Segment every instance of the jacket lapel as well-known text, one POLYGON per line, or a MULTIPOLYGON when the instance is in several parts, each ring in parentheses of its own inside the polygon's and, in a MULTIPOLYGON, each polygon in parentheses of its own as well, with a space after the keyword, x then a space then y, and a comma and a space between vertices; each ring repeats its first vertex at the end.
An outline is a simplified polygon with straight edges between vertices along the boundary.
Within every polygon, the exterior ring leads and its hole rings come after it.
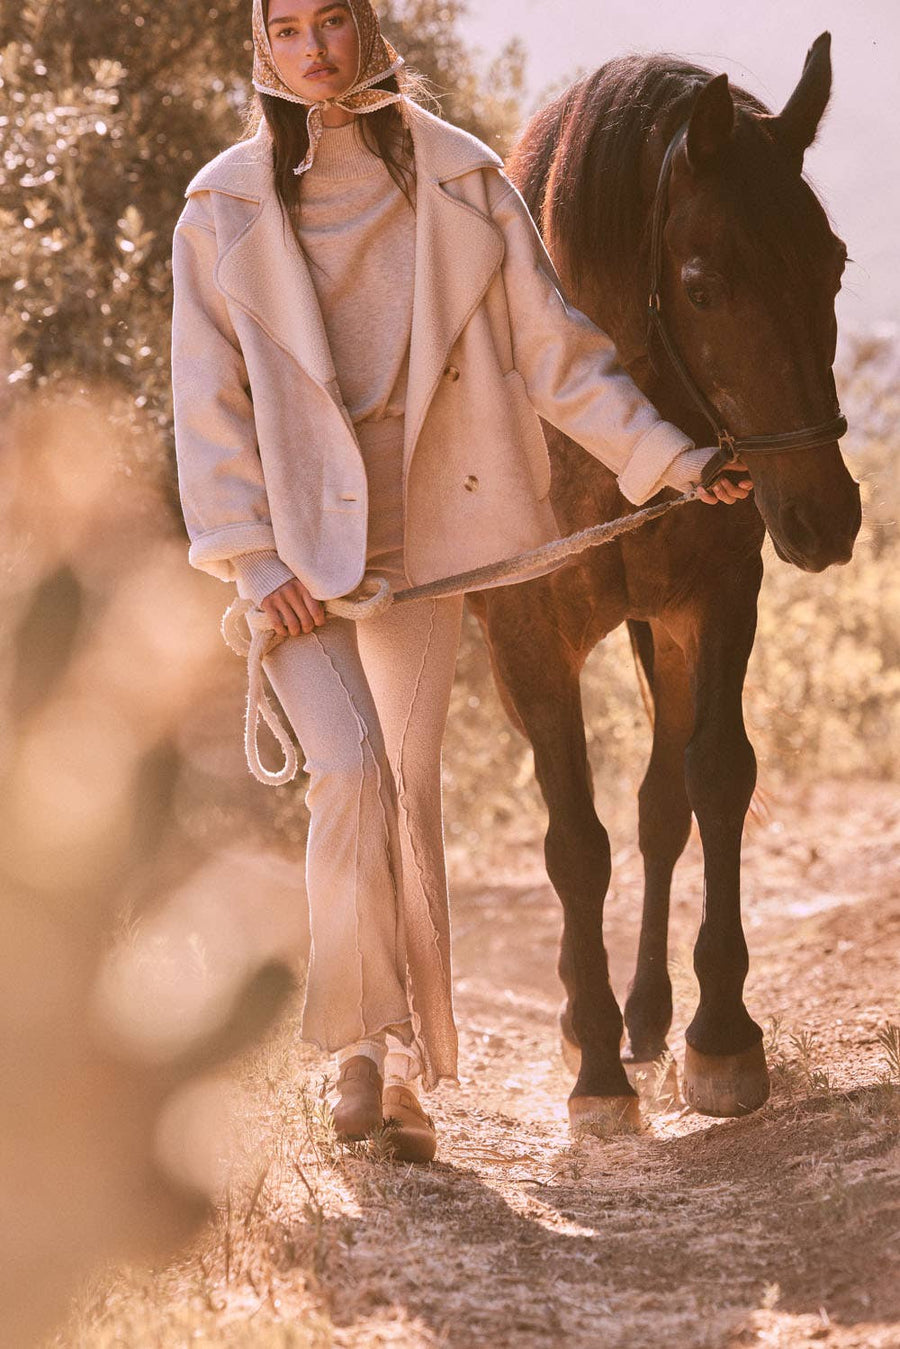
POLYGON ((404 464, 408 468, 429 404, 442 376, 449 351, 482 298, 504 255, 504 241, 500 229, 479 210, 447 191, 443 184, 471 169, 491 164, 502 167, 502 160, 473 138, 453 127, 459 139, 446 137, 448 124, 412 104, 411 125, 416 161, 417 183, 417 211, 415 273, 409 369, 405 413, 404 464))
POLYGON ((218 260, 214 279, 223 292, 255 321, 275 343, 287 351, 315 381, 324 386, 335 380, 334 365, 318 300, 306 261, 293 242, 289 223, 271 181, 271 143, 264 119, 254 137, 229 149, 202 169, 188 186, 186 193, 208 187, 244 199, 256 206, 247 224, 225 247, 218 260), (287 259, 288 266, 278 266, 280 259, 287 259))
MULTIPOLYGON (((444 184, 476 167, 502 167, 502 159, 481 142, 412 102, 409 107, 417 177, 417 214, 414 291, 405 428, 405 464, 409 464, 427 409, 442 376, 449 351, 484 294, 504 254, 502 231, 481 211, 447 191, 444 184)), ((299 363, 312 379, 336 396, 336 373, 319 303, 306 261, 294 246, 271 179, 271 139, 264 118, 254 136, 229 148, 197 172, 184 193, 207 189, 218 190, 256 204, 248 224, 226 245, 217 262, 215 280, 224 293, 299 363), (291 265, 273 274, 273 259, 288 257, 291 265)))

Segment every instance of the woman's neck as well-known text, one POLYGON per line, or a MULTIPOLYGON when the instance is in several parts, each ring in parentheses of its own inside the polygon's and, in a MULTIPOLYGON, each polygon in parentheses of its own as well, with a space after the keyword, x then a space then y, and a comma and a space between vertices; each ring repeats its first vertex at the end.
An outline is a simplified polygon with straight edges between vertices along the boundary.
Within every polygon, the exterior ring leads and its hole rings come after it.
POLYGON ((322 110, 322 121, 324 126, 336 128, 346 126, 356 118, 357 114, 337 106, 330 106, 322 110))

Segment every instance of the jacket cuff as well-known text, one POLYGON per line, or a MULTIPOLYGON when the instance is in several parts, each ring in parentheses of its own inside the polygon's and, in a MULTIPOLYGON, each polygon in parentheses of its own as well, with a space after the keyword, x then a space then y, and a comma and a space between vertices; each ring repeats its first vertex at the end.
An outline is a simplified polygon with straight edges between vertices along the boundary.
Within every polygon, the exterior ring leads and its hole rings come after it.
POLYGON ((232 565, 236 574, 238 594, 243 598, 251 598, 257 606, 270 593, 288 580, 294 579, 294 574, 282 561, 275 550, 262 550, 241 554, 232 558, 232 565))
POLYGON ((672 464, 683 452, 696 450, 694 441, 678 428, 669 422, 659 421, 646 432, 637 443, 624 469, 618 478, 619 491, 633 504, 641 505, 660 489, 661 481, 672 464))
POLYGON ((188 551, 188 560, 191 566, 205 571, 221 580, 230 582, 235 580, 234 557, 244 553, 275 549, 274 531, 271 523, 263 522, 230 524, 204 533, 193 538, 188 551))

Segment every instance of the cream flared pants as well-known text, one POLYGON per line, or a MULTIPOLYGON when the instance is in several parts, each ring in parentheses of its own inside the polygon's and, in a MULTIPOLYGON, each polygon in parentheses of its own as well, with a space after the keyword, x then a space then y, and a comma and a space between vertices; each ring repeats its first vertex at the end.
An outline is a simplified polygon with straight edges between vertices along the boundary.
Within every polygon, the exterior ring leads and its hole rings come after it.
MULTIPOLYGON (((331 1053, 390 1031, 420 1050, 425 1087, 457 1074, 457 1040, 452 1007, 449 910, 442 831, 441 750, 461 629, 462 597, 402 604, 359 624, 333 617, 311 633, 283 639, 263 660, 264 670, 302 747, 309 784, 306 799, 311 816, 305 864, 312 945, 301 1035, 331 1053)), ((403 587, 402 486, 403 417, 356 425, 369 483, 367 572, 385 576, 396 590, 403 587)))

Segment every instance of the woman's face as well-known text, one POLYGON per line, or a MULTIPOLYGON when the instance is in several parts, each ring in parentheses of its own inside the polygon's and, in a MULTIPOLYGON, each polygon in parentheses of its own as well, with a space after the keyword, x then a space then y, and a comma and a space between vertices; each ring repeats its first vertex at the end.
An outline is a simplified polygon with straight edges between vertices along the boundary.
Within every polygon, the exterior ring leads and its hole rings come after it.
POLYGON ((353 84, 357 76, 359 57, 359 42, 356 24, 348 5, 341 0, 269 0, 267 30, 273 57, 283 79, 292 91, 304 98, 316 101, 341 95, 353 84))

